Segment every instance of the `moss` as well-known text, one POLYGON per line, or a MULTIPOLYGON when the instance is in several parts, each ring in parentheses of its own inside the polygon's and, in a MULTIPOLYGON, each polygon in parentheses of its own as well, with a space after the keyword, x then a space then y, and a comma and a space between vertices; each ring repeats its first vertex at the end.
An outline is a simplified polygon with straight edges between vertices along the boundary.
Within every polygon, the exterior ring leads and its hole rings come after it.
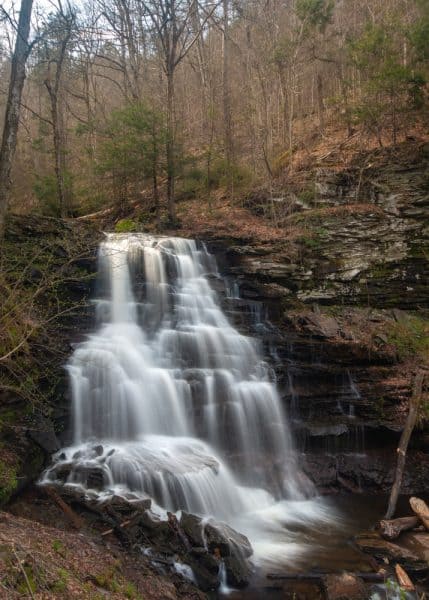
POLYGON ((16 489, 18 485, 17 474, 16 466, 8 464, 5 462, 0 460, 0 505, 4 505, 10 498, 13 493, 16 489))
POLYGON ((52 543, 52 549, 58 554, 63 557, 66 555, 66 550, 61 540, 54 540, 52 543))
POLYGON ((68 582, 70 575, 67 570, 63 568, 59 568, 57 572, 57 579, 51 587, 52 592, 62 593, 66 591, 68 582))
POLYGON ((120 585, 117 580, 116 568, 112 567, 96 575, 95 575, 94 579, 97 585, 109 591, 114 592, 118 591, 120 589, 120 585))
POLYGON ((395 347, 399 359, 403 361, 414 358, 425 363, 429 362, 429 320, 417 315, 407 315, 398 322, 392 323, 389 329, 386 333, 389 343, 395 347))
POLYGON ((26 579, 22 573, 16 585, 16 590, 21 594, 27 596, 30 588, 33 595, 37 590, 37 585, 35 575, 33 569, 30 565, 22 565, 26 575, 26 579))
POLYGON ((326 228, 321 227, 313 228, 309 229, 306 234, 301 236, 302 237, 297 238, 298 243, 300 243, 310 250, 320 250, 323 244, 326 239, 329 232, 326 228))
POLYGON ((123 592, 126 598, 130 600, 140 600, 140 595, 139 595, 135 585, 131 582, 127 582, 123 587, 123 592))
POLYGON ((313 184, 308 187, 301 190, 298 194, 298 199, 305 204, 310 204, 315 201, 316 196, 316 192, 315 185, 313 184))
POLYGON ((116 223, 115 228, 115 232, 118 233, 122 233, 135 232, 139 230, 138 225, 134 220, 130 219, 122 219, 116 223))

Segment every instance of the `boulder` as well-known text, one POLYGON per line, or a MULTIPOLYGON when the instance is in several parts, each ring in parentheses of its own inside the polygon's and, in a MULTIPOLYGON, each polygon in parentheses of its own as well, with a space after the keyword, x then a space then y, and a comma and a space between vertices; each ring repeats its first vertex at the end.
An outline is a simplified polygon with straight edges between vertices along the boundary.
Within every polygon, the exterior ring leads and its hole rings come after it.
POLYGON ((119 514, 126 515, 136 512, 143 512, 151 508, 151 499, 149 498, 144 499, 131 495, 127 497, 119 495, 114 495, 111 497, 106 499, 100 504, 100 508, 105 508, 109 507, 119 514))
POLYGON ((246 558, 250 557, 253 553, 251 545, 247 537, 223 523, 217 523, 215 524, 211 522, 205 525, 204 531, 208 550, 213 554, 217 549, 222 557, 237 556, 242 556, 246 558))
POLYGON ((79 465, 76 472, 82 479, 88 489, 92 489, 100 491, 105 487, 105 474, 102 468, 95 466, 81 466, 79 465))
POLYGON ((196 559, 193 557, 188 557, 188 563, 192 570, 197 584, 200 589, 204 592, 211 592, 216 590, 219 588, 220 582, 218 575, 218 571, 214 572, 214 569, 208 569, 203 563, 200 558, 196 559))
POLYGON ((44 452, 48 455, 50 455, 56 452, 60 449, 60 445, 58 440, 53 430, 52 426, 47 425, 47 426, 43 428, 33 429, 28 429, 27 434, 30 438, 32 440, 41 447, 44 452))
POLYGON ((343 573, 341 574, 333 574, 327 575, 324 579, 324 584, 327 600, 366 600, 369 596, 363 581, 358 577, 349 573, 343 573))
POLYGON ((191 548, 190 554, 194 562, 196 561, 202 566, 206 569, 212 574, 219 575, 219 560, 214 556, 208 553, 205 548, 199 547, 201 548, 191 548))
POLYGON ((249 561, 237 553, 234 553, 224 559, 224 563, 227 576, 227 584, 235 588, 241 588, 246 587, 249 583, 252 571, 249 561))
POLYGON ((182 511, 182 515, 180 521, 180 525, 184 533, 187 537, 192 547, 205 547, 205 541, 203 531, 203 526, 201 518, 191 514, 182 511))

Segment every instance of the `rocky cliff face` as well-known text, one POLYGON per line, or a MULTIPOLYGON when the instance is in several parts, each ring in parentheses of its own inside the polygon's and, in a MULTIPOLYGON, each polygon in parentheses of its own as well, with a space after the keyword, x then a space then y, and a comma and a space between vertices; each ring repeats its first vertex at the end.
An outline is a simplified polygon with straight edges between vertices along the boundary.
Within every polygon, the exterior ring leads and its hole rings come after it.
MULTIPOLYGON (((428 146, 414 147, 414 153, 387 157, 385 152, 365 157, 345 170, 329 168, 318 169, 312 174, 315 192, 311 203, 289 218, 289 224, 301 227, 302 233, 294 244, 288 244, 286 227, 284 240, 265 243, 234 243, 232 239, 212 241, 211 247, 218 255, 223 274, 237 280, 242 300, 231 301, 230 315, 248 328, 264 305, 271 325, 258 327, 269 358, 275 365, 286 408, 292 421, 305 472, 325 491, 387 491, 392 484, 396 459, 396 448, 408 408, 413 368, 429 356, 429 193, 428 146), (252 317, 243 320, 242 311, 252 317)), ((424 427, 414 434, 403 485, 403 492, 424 492, 429 471, 427 432, 424 427)))

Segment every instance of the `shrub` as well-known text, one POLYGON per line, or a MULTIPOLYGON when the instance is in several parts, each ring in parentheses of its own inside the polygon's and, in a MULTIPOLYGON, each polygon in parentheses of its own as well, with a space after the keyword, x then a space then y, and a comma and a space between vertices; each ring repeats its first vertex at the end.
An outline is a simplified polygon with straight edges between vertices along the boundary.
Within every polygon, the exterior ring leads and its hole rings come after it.
POLYGON ((123 233, 134 232, 138 231, 138 226, 136 222, 134 220, 130 219, 122 219, 116 223, 115 228, 115 232, 118 233, 123 233))

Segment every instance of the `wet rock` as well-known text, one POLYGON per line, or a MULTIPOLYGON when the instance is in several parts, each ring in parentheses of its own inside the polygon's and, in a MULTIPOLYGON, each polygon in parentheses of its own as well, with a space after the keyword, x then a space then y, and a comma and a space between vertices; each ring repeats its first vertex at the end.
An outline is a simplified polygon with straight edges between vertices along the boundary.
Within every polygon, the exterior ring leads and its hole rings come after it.
POLYGON ((194 515, 184 512, 182 512, 180 523, 181 528, 189 540, 193 547, 205 547, 205 541, 203 533, 203 526, 202 522, 200 518, 194 515))
POLYGON ((231 528, 225 524, 216 524, 208 523, 205 527, 204 532, 208 548, 211 553, 214 553, 217 549, 222 557, 227 557, 232 555, 243 556, 246 558, 250 557, 253 553, 251 545, 247 537, 231 528))
POLYGON ((56 479, 62 483, 66 483, 72 471, 73 467, 73 463, 69 462, 67 463, 61 463, 56 467, 54 471, 56 479))
POLYGON ((219 560, 214 556, 208 553, 205 548, 192 548, 190 553, 194 561, 197 560, 200 565, 202 566, 212 574, 218 575, 219 571, 219 560))
POLYGON ((46 452, 46 454, 50 455, 56 452, 60 449, 60 445, 58 440, 54 432, 52 426, 47 425, 47 429, 31 429, 27 430, 27 435, 46 452))
POLYGON ((118 495, 114 495, 111 497, 104 501, 100 506, 100 508, 104 508, 109 507, 119 514, 126 515, 133 513, 137 511, 143 513, 151 508, 151 498, 143 499, 133 496, 127 497, 118 495))
POLYGON ((167 521, 163 520, 156 514, 150 510, 146 510, 142 515, 139 522, 141 526, 145 528, 151 532, 165 533, 169 531, 169 525, 167 521))
POLYGON ((213 572, 208 569, 202 564, 201 560, 194 560, 192 559, 187 561, 193 572, 196 582, 198 586, 202 591, 207 592, 214 591, 218 589, 220 584, 218 573, 213 572))
POLYGON ((241 588, 246 587, 249 583, 252 571, 249 562, 237 553, 235 553, 225 558, 224 561, 227 577, 227 584, 235 588, 241 588))
POLYGON ((104 452, 104 449, 102 445, 100 444, 95 446, 92 449, 96 456, 102 456, 104 452))
POLYGON ((88 489, 92 489, 97 491, 101 491, 105 486, 105 475, 103 470, 101 467, 93 466, 89 466, 79 465, 75 472, 78 477, 82 479, 88 489))
POLYGON ((324 585, 327 597, 327 600, 366 600, 369 596, 363 581, 354 575, 349 573, 344 573, 339 575, 335 574, 327 575, 324 580, 324 585))

